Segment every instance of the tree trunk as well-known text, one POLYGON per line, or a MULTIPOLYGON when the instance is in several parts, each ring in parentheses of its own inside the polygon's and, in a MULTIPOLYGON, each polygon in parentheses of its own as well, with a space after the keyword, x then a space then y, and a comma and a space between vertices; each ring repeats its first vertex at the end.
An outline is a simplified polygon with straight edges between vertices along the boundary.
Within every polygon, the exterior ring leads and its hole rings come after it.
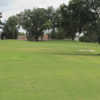
POLYGON ((74 33, 72 36, 72 41, 74 41, 75 37, 74 33))
POLYGON ((38 38, 38 36, 35 36, 35 41, 39 41, 38 38))

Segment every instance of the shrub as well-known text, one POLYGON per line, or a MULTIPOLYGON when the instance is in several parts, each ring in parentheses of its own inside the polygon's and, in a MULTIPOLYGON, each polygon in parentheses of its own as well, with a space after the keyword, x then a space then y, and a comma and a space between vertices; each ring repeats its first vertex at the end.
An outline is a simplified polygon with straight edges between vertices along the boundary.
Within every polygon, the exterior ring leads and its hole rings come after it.
POLYGON ((79 41, 84 42, 91 42, 91 41, 88 36, 87 36, 83 35, 85 36, 80 37, 79 41))

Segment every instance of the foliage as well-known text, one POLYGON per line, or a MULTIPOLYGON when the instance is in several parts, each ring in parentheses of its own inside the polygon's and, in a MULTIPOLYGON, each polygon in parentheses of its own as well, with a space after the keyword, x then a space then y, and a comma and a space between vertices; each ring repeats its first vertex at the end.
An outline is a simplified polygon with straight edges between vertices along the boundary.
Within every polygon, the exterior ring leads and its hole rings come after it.
POLYGON ((91 42, 88 36, 84 35, 85 36, 80 37, 80 40, 79 38, 80 42, 91 42))
POLYGON ((61 22, 62 22, 61 26, 64 30, 66 32, 66 36, 69 36, 69 34, 72 38, 73 41, 75 36, 76 30, 76 20, 74 20, 74 16, 72 15, 72 11, 68 9, 70 8, 66 5, 61 5, 60 7, 62 20, 61 22))
POLYGON ((59 27, 56 33, 56 38, 59 39, 65 39, 65 31, 61 28, 59 27))
MULTIPOLYGON (((1 22, 2 14, 0 11, 0 25, 2 25, 2 20, 1 22)), ((1 26, 0 26, 1 29, 3 27, 1 26)))
MULTIPOLYGON (((41 36, 41 40, 43 37, 45 31, 46 33, 46 30, 51 30, 49 35, 52 39, 59 38, 70 38, 73 40, 75 39, 76 33, 80 33, 79 34, 86 32, 85 36, 87 36, 87 38, 93 41, 97 41, 97 38, 100 37, 100 31, 99 27, 100 23, 100 0, 70 0, 69 5, 63 4, 58 8, 56 9, 52 7, 53 6, 46 8, 48 9, 42 8, 35 8, 32 10, 26 10, 20 13, 17 16, 16 15, 19 26, 20 26, 26 31, 27 39, 30 40, 38 40, 41 36)), ((8 27, 6 24, 5 27, 8 27)))
POLYGON ((5 35, 7 39, 17 39, 18 33, 18 24, 17 17, 16 16, 12 16, 10 17, 9 17, 7 21, 4 25, 3 31, 2 35, 5 35))
POLYGON ((65 30, 68 34, 69 35, 73 38, 71 39, 74 40, 76 33, 76 32, 80 33, 84 31, 87 31, 85 28, 86 25, 89 25, 96 22, 97 18, 97 17, 96 13, 91 10, 91 8, 86 4, 88 3, 81 0, 72 0, 69 4, 68 6, 64 5, 61 6, 61 11, 63 19, 62 28, 66 29, 65 30))
POLYGON ((46 9, 48 20, 50 24, 49 25, 49 29, 53 30, 51 32, 51 38, 54 39, 56 38, 56 30, 59 24, 59 15, 60 13, 58 9, 56 10, 52 7, 48 7, 48 9, 46 9))
POLYGON ((45 9, 43 8, 36 8, 38 9, 28 10, 23 11, 25 12, 20 13, 19 17, 20 15, 20 24, 22 25, 23 29, 25 29, 27 33, 27 36, 28 40, 33 40, 34 37, 35 40, 39 40, 37 39, 41 36, 43 36, 43 32, 45 29, 45 23, 47 22, 47 18, 45 9))

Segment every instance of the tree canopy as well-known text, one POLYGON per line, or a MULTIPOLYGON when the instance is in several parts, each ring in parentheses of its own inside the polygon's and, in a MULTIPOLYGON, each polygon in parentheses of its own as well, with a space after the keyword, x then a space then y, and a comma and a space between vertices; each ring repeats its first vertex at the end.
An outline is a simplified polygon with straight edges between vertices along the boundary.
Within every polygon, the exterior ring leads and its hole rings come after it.
POLYGON ((19 14, 20 20, 20 24, 23 28, 24 29, 26 30, 27 34, 28 40, 33 40, 33 38, 36 40, 38 40, 39 37, 43 35, 43 31, 45 30, 45 23, 46 23, 48 19, 46 14, 46 10, 43 8, 39 8, 31 10, 26 10, 23 12, 19 14))
POLYGON ((7 39, 17 39, 18 33, 18 21, 16 16, 12 16, 10 17, 9 17, 7 21, 4 25, 3 29, 3 33, 2 34, 6 36, 7 39))
POLYGON ((29 9, 24 11, 20 13, 15 16, 13 16, 9 17, 7 21, 3 30, 3 33, 7 33, 5 34, 9 37, 7 38, 17 38, 18 30, 18 26, 20 26, 26 31, 27 39, 30 40, 38 40, 40 36, 42 40, 42 38, 44 34, 45 30, 51 30, 51 34, 50 35, 52 39, 57 38, 62 39, 66 38, 74 40, 76 36, 76 33, 80 33, 78 34, 84 33, 85 36, 88 37, 89 40, 93 40, 93 41, 100 37, 100 32, 99 28, 100 24, 100 0, 70 0, 69 5, 63 4, 58 8, 56 9, 52 7, 48 7, 47 9, 43 8, 35 8, 31 10, 29 9), (92 36, 93 38, 90 37, 92 36), (93 39, 94 38, 96 39, 93 39))

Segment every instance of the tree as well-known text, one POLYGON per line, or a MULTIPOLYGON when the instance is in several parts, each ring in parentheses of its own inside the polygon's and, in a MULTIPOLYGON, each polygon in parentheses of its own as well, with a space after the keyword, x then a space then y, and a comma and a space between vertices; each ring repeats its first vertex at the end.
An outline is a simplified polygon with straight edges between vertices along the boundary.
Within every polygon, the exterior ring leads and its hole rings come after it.
POLYGON ((85 34, 85 35, 91 43, 92 40, 92 42, 96 42, 100 36, 100 28, 99 30, 100 22, 100 0, 90 0, 86 1, 86 0, 84 1, 87 2, 88 9, 94 14, 90 15, 92 17, 93 17, 93 21, 92 19, 91 23, 86 26, 87 34, 85 34), (93 15, 94 15, 94 17, 92 16, 93 15))
POLYGON ((86 31, 87 28, 85 28, 86 26, 91 24, 91 25, 96 22, 97 18, 97 16, 96 12, 94 12, 92 8, 90 8, 89 4, 84 0, 71 0, 68 6, 67 5, 63 5, 61 6, 61 10, 63 21, 62 20, 63 24, 62 22, 62 28, 67 31, 68 35, 72 37, 72 40, 74 40, 76 33, 76 32, 80 33, 86 31))
MULTIPOLYGON (((1 26, 2 24, 1 20, 2 16, 2 13, 0 11, 0 24, 1 26)), ((3 27, 0 26, 0 27, 1 28, 3 27)))
POLYGON ((20 24, 23 28, 24 29, 26 30, 27 38, 28 40, 32 40, 35 39, 37 41, 40 36, 42 37, 45 29, 46 27, 45 28, 45 23, 46 23, 48 19, 46 14, 46 10, 43 8, 39 8, 31 10, 26 10, 23 12, 19 14, 20 18, 20 24))
POLYGON ((73 40, 74 40, 76 31, 76 25, 77 27, 76 22, 76 21, 74 17, 74 16, 73 12, 74 14, 73 10, 69 9, 69 6, 68 6, 64 4, 60 6, 61 14, 62 19, 61 24, 62 29, 66 32, 65 33, 66 37, 71 37, 72 39, 73 40))
POLYGON ((61 20, 62 22, 61 18, 62 20, 61 12, 59 8, 57 9, 52 8, 54 7, 47 7, 49 8, 45 11, 47 11, 47 15, 49 24, 49 29, 53 30, 51 32, 51 38, 54 39, 60 37, 56 35, 60 35, 62 39, 62 35, 61 30, 62 30, 60 26, 61 26, 61 20), (60 31, 59 32, 59 30, 60 30, 60 31))
POLYGON ((49 23, 49 28, 52 30, 51 35, 52 40, 53 39, 57 38, 57 34, 59 29, 61 25, 61 20, 62 22, 61 17, 62 19, 61 13, 59 8, 57 9, 52 8, 54 7, 48 7, 47 12, 48 20, 50 24, 49 23))
POLYGON ((18 33, 18 24, 17 17, 15 16, 11 16, 11 18, 10 16, 4 25, 2 35, 2 40, 4 35, 5 36, 6 36, 7 39, 17 39, 18 33))
POLYGON ((47 21, 48 25, 48 28, 52 30, 51 34, 51 38, 56 38, 56 34, 55 29, 56 28, 55 23, 56 19, 55 21, 55 16, 56 12, 54 8, 52 7, 48 7, 47 11, 46 9, 47 19, 48 17, 48 23, 47 21))
POLYGON ((96 13, 92 12, 88 6, 87 3, 81 0, 80 1, 78 0, 78 2, 74 2, 76 3, 72 2, 70 3, 69 7, 72 11, 73 9, 73 15, 71 16, 74 16, 74 20, 78 21, 76 22, 77 28, 77 30, 80 34, 83 30, 84 32, 84 28, 87 24, 91 24, 95 21, 96 17, 96 13))

